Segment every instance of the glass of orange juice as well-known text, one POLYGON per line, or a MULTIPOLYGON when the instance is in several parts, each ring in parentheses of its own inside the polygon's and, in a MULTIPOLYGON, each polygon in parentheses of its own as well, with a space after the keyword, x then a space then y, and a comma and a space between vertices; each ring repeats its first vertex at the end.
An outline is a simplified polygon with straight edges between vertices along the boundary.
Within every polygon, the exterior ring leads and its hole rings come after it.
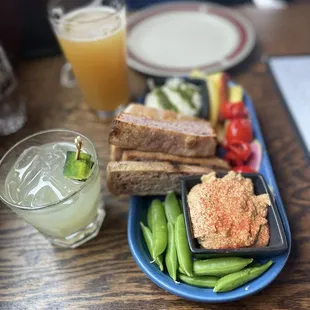
POLYGON ((72 68, 74 74, 81 89, 87 104, 98 113, 99 117, 103 119, 111 118, 121 110, 128 101, 129 97, 128 70, 126 60, 126 28, 125 7, 124 0, 54 0, 49 2, 48 9, 49 17, 55 33, 64 53, 72 68))

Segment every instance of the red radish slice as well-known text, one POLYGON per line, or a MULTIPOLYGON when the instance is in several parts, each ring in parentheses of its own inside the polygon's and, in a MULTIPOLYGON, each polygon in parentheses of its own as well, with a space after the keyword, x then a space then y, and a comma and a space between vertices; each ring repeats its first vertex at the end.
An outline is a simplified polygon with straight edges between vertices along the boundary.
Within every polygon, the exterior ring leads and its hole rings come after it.
POLYGON ((247 161, 247 165, 254 169, 255 171, 259 171, 262 159, 262 149, 261 145, 258 140, 253 140, 250 145, 252 154, 248 162, 247 161))

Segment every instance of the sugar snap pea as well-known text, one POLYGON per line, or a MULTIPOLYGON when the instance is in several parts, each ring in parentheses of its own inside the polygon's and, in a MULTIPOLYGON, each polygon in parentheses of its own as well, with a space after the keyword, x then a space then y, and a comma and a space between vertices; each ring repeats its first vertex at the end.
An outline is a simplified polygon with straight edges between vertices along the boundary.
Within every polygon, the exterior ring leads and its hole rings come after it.
POLYGON ((150 230, 152 231, 152 208, 150 207, 148 208, 147 217, 147 223, 150 230))
POLYGON ((193 266, 193 271, 195 275, 206 275, 219 276, 219 277, 235 272, 240 271, 253 261, 253 258, 227 257, 221 257, 219 258, 212 258, 204 260, 198 260, 194 261, 193 266))
POLYGON ((185 274, 185 272, 179 265, 178 269, 179 273, 184 274, 185 274))
POLYGON ((218 277, 210 276, 198 276, 190 277, 186 275, 182 274, 179 274, 178 277, 181 281, 187 284, 192 285, 197 287, 212 288, 214 287, 219 279, 218 277))
POLYGON ((253 259, 252 264, 251 262, 248 266, 247 264, 247 268, 252 267, 258 267, 262 265, 260 263, 253 259))
POLYGON ((164 252, 166 248, 168 239, 167 222, 163 205, 159 199, 156 199, 152 201, 150 208, 150 218, 152 231, 153 241, 153 252, 155 258, 164 252))
POLYGON ((162 255, 157 256, 159 257, 154 258, 153 252, 152 239, 152 234, 149 228, 145 226, 141 221, 140 224, 142 231, 146 244, 151 256, 154 260, 154 261, 159 267, 162 272, 163 270, 163 259, 162 255))
POLYGON ((193 275, 193 266, 192 259, 187 240, 185 227, 184 218, 183 214, 180 214, 177 218, 175 226, 175 239, 177 254, 179 264, 181 268, 185 273, 188 277, 193 275))
POLYGON ((177 270, 178 268, 178 263, 176 249, 175 243, 174 226, 170 221, 167 225, 168 229, 168 242, 167 249, 165 257, 165 261, 168 272, 171 278, 175 281, 176 281, 177 270))
POLYGON ((166 197, 164 202, 165 212, 168 221, 169 221, 174 224, 175 224, 176 218, 181 214, 181 210, 178 199, 177 198, 174 192, 169 192, 166 197))
POLYGON ((264 273, 273 263, 274 262, 270 261, 258 267, 246 268, 245 269, 238 272, 232 273, 225 276, 219 279, 215 286, 213 290, 215 292, 224 292, 229 291, 241 286, 246 283, 258 277, 264 273))

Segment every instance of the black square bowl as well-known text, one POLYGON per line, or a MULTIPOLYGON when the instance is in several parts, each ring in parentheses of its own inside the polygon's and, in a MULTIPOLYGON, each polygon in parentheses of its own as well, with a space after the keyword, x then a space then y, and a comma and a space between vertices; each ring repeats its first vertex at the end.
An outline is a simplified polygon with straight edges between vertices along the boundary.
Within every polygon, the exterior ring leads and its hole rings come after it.
MULTIPOLYGON (((202 102, 202 107, 200 112, 197 116, 208 120, 210 111, 209 110, 209 95, 207 87, 206 81, 202 79, 195 79, 187 77, 179 78, 191 84, 198 86, 200 90, 202 102)), ((160 87, 164 85, 167 79, 165 78, 149 78, 148 80, 153 82, 155 87, 157 86, 160 87)), ((145 91, 140 103, 144 104, 145 102, 146 95, 152 90, 147 86, 146 91, 145 91)))
MULTIPOLYGON (((192 187, 202 182, 200 181, 201 176, 196 176, 182 177, 181 182, 182 204, 185 221, 188 242, 190 250, 195 257, 202 258, 221 256, 261 257, 268 257, 277 255, 287 250, 288 245, 282 222, 273 195, 272 195, 264 178, 260 173, 242 173, 243 176, 252 180, 254 187, 254 191, 256 195, 268 193, 271 204, 268 208, 268 213, 267 217, 269 226, 270 236, 269 244, 265 247, 250 247, 235 249, 207 249, 201 248, 196 238, 194 238, 191 219, 187 201, 187 196, 192 187)), ((217 177, 222 177, 226 175, 226 172, 217 172, 217 177)))

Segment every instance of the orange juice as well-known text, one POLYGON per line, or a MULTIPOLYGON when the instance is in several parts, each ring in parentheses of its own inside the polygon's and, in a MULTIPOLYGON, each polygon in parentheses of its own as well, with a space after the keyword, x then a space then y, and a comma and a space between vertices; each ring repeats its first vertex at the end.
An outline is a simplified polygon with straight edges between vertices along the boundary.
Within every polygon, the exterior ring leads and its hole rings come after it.
POLYGON ((127 103, 129 95, 126 57, 125 38, 126 34, 125 29, 125 11, 117 12, 113 9, 108 7, 89 7, 73 11, 65 15, 61 19, 56 33, 61 46, 66 56, 72 67, 73 71, 87 103, 90 107, 98 111, 111 112, 115 110, 121 105, 127 103))

